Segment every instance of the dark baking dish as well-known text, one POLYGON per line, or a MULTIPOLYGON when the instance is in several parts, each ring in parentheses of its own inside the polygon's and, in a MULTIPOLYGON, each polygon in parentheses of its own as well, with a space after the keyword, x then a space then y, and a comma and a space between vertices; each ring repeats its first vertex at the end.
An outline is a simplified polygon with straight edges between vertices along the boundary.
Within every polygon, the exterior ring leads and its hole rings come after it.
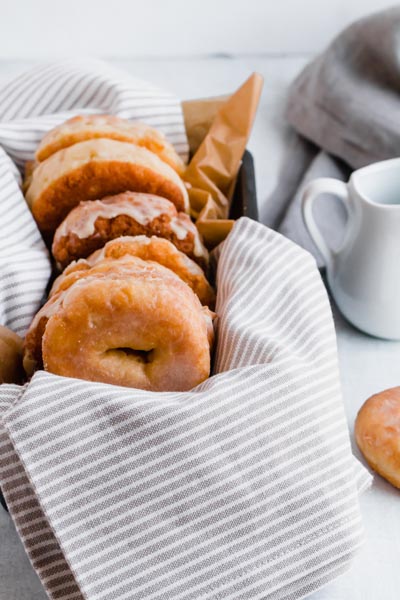
POLYGON ((245 216, 254 220, 258 221, 258 211, 254 165, 253 157, 250 152, 246 150, 243 156, 242 164, 239 171, 231 206, 229 217, 232 219, 237 219, 243 216, 245 216))
MULTIPOLYGON (((250 152, 246 150, 244 154, 241 167, 239 171, 231 206, 229 217, 235 219, 245 216, 254 220, 258 220, 258 209, 256 191, 254 164, 253 158, 250 152)), ((5 501, 0 490, 0 504, 7 510, 5 501)))

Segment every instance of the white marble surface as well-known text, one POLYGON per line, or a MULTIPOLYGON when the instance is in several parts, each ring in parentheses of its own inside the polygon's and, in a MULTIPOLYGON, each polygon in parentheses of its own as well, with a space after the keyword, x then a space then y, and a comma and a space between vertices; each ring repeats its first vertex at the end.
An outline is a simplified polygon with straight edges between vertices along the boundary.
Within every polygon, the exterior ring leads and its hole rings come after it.
MULTIPOLYGON (((261 210, 275 184, 285 142, 286 132, 282 114, 288 84, 309 58, 304 54, 290 57, 268 57, 150 60, 121 60, 117 62, 137 76, 146 78, 173 91, 183 99, 221 94, 234 90, 255 69, 266 78, 261 105, 249 146, 255 159, 259 203, 261 210)), ((400 596, 400 571, 398 564, 400 553, 400 493, 376 475, 371 491, 364 494, 360 500, 366 531, 366 543, 357 557, 350 571, 312 596, 312 600, 397 600, 400 596)), ((376 340, 358 332, 336 315, 339 354, 345 404, 351 436, 356 413, 363 401, 374 392, 400 384, 400 343, 376 340)), ((45 597, 24 556, 8 516, 0 508, 0 600, 41 600, 45 597)), ((0 82, 28 66, 29 62, 0 62, 0 82)))

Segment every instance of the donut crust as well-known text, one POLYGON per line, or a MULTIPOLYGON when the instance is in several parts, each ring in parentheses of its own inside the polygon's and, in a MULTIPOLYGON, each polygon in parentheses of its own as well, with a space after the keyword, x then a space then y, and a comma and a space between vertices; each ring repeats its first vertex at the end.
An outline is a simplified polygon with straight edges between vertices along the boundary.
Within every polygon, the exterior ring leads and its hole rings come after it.
POLYGON ((395 387, 371 396, 364 404, 358 413, 355 424, 355 436, 357 444, 368 464, 379 474, 397 488, 400 488, 400 387, 395 387))
POLYGON ((181 211, 188 211, 189 207, 187 191, 182 181, 172 168, 147 149, 118 141, 103 139, 96 139, 78 143, 57 152, 41 163, 34 170, 25 196, 42 233, 48 238, 72 209, 83 201, 93 200, 120 193, 128 190, 158 195, 168 199, 181 211))
POLYGON ((71 118, 48 132, 44 137, 38 147, 35 156, 37 163, 41 162, 60 150, 80 142, 92 139, 110 139, 134 144, 146 148, 157 156, 181 175, 184 169, 184 164, 182 160, 162 133, 158 130, 138 121, 131 121, 110 115, 95 115, 82 115, 71 118))
POLYGON ((72 210, 56 231, 52 247, 52 252, 60 269, 64 268, 72 261, 87 257, 95 251, 101 248, 109 241, 124 236, 157 236, 169 240, 178 249, 207 271, 208 265, 208 252, 202 243, 200 235, 196 227, 186 214, 177 212, 173 204, 164 199, 149 195, 126 192, 94 202, 88 202, 82 203, 72 210), (141 222, 136 218, 128 213, 127 203, 131 202, 133 206, 151 207, 155 204, 160 210, 150 212, 150 217, 146 220, 141 222), (93 224, 93 232, 87 230, 85 225, 88 221, 89 217, 98 214, 93 224), (106 216, 111 204, 112 208, 111 217, 106 216), (83 222, 84 232, 79 231, 83 222))

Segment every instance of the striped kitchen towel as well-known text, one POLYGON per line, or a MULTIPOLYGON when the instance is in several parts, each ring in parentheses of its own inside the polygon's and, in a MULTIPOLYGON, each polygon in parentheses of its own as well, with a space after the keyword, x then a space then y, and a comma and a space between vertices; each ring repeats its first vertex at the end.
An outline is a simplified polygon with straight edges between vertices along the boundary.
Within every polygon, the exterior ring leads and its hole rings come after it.
POLYGON ((0 404, 3 409, 0 446, 0 483, 10 510, 33 565, 51 598, 103 600, 275 599, 303 597, 347 568, 363 538, 357 493, 369 484, 369 476, 351 455, 338 378, 335 335, 327 297, 312 257, 277 233, 245 218, 239 220, 218 252, 217 341, 214 376, 188 393, 153 393, 63 378, 42 372, 37 373, 27 387, 1 386, 0 404))
MULTIPOLYGON (((60 377, 39 371, 26 386, 0 385, 0 486, 29 557, 51 600, 277 600, 302 598, 348 568, 364 537, 357 495, 369 485, 370 477, 351 453, 338 376, 335 334, 328 299, 313 258, 284 237, 243 217, 215 253, 217 288, 217 337, 213 376, 190 392, 156 393, 60 377)), ((2 322, 23 333, 44 291, 49 267, 46 252, 18 188, 18 174, 13 164, 31 156, 29 140, 44 133, 37 108, 20 115, 25 120, 0 122, 4 159, 0 180, 0 202, 4 203, 6 224, 1 229, 3 256, 10 260, 0 264, 0 306, 2 322), (3 283, 11 272, 14 287, 4 288, 3 283)), ((35 79, 30 80, 31 91, 21 103, 17 94, 10 105, 40 102, 47 110, 74 110, 78 105, 65 106, 43 86, 37 96, 35 79)), ((82 76, 68 91, 93 103, 97 83, 103 95, 112 97, 104 78, 92 84, 82 76)), ((65 65, 57 71, 57 87, 52 74, 47 87, 60 95, 73 73, 65 65)), ((186 152, 184 138, 177 138, 177 147, 186 152)))

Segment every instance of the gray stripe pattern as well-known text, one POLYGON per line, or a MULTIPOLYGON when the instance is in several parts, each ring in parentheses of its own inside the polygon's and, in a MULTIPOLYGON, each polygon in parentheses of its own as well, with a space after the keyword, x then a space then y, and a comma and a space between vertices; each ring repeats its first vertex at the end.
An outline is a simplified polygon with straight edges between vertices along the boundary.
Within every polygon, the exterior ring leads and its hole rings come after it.
POLYGON ((111 113, 124 118, 140 120, 161 130, 183 158, 187 159, 188 145, 180 102, 176 97, 148 83, 133 78, 123 72, 100 61, 90 60, 69 60, 41 66, 21 75, 0 89, 0 205, 2 217, 0 231, 0 322, 23 336, 41 302, 50 273, 50 264, 48 254, 21 191, 21 178, 18 168, 22 169, 26 160, 32 160, 38 143, 47 131, 74 115, 89 113, 111 113))
POLYGON ((3 411, 0 447, 0 482, 11 512, 30 557, 51 598, 102 600, 217 600, 296 599, 304 597, 348 568, 364 537, 357 495, 369 485, 369 476, 351 454, 339 383, 334 329, 328 300, 313 258, 277 233, 243 217, 215 254, 217 266, 217 341, 214 376, 187 393, 155 393, 63 378, 43 372, 37 373, 25 389, 5 387, 0 396, 3 411))
POLYGON ((0 232, 0 323, 23 335, 30 323, 34 314, 38 309, 48 280, 50 276, 50 264, 47 251, 29 209, 26 204, 20 188, 20 176, 9 157, 0 146, 0 205, 2 214, 0 232))
MULTIPOLYGON (((55 536, 48 524, 20 459, 15 452, 13 445, 5 431, 0 425, 0 446, 6 465, 6 473, 12 476, 17 483, 18 491, 14 494, 11 490, 5 489, 3 494, 8 500, 8 505, 12 508, 15 502, 18 506, 10 512, 18 531, 23 541, 27 531, 31 531, 29 522, 40 519, 41 526, 34 529, 37 539, 25 545, 30 561, 38 573, 50 597, 77 600, 83 599, 78 586, 55 536), (47 579, 51 575, 51 590, 47 584, 47 579), (29 514, 27 519, 24 514, 27 510, 29 514), (56 591, 59 586, 62 594, 56 591)), ((20 397, 26 387, 3 383, 0 387, 0 422, 5 414, 20 397)))

